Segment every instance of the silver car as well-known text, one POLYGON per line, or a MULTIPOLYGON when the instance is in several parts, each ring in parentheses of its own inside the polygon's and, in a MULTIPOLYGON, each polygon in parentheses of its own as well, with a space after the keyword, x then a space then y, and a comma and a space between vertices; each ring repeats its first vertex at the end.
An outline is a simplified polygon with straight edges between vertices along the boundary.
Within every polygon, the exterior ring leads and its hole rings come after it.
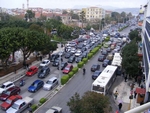
POLYGON ((53 77, 48 80, 46 82, 43 87, 44 90, 49 90, 53 89, 57 84, 58 86, 58 81, 57 77, 53 77))

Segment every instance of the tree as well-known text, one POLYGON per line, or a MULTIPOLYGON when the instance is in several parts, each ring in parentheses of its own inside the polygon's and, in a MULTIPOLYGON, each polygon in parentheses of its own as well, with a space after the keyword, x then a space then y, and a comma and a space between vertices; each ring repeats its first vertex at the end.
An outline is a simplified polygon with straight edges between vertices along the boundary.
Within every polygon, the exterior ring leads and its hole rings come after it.
POLYGON ((139 31, 135 29, 136 30, 131 31, 129 34, 129 36, 130 40, 134 40, 135 39, 137 41, 141 41, 141 36, 139 31))
POLYGON ((67 102, 67 104, 69 107, 72 113, 108 113, 111 111, 107 108, 109 108, 109 101, 108 97, 101 94, 94 92, 89 91, 85 92, 83 96, 82 97, 81 99, 78 93, 75 93, 75 95, 71 97, 69 102, 67 102))
POLYGON ((125 70, 128 75, 129 73, 130 78, 131 77, 137 76, 135 75, 139 73, 139 66, 138 68, 139 64, 139 59, 137 54, 138 52, 138 45, 136 44, 136 40, 135 39, 133 40, 122 49, 122 66, 125 70))
POLYGON ((82 29, 83 27, 83 23, 85 20, 85 12, 83 11, 80 12, 80 17, 82 24, 82 29))
POLYGON ((73 14, 75 13, 71 10, 69 14, 70 14, 72 19, 79 19, 79 18, 78 14, 73 14))
POLYGON ((40 32, 44 32, 43 28, 40 28, 42 27, 36 24, 31 24, 29 28, 30 30, 34 30, 40 32))
POLYGON ((26 21, 33 21, 31 20, 35 17, 35 13, 30 10, 27 10, 25 16, 26 21))

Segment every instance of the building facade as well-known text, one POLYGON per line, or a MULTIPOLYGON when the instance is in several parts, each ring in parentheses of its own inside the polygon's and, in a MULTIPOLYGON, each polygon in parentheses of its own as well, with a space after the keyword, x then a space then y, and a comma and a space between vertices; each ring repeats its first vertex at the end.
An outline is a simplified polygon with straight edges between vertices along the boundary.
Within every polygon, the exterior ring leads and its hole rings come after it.
POLYGON ((148 102, 150 101, 150 2, 148 2, 148 3, 145 7, 144 15, 144 19, 142 29, 141 35, 142 37, 142 43, 143 47, 142 45, 143 59, 143 65, 144 63, 143 68, 144 66, 143 70, 144 68, 145 81, 146 91, 145 100, 143 101, 148 102))
POLYGON ((85 16, 86 20, 90 21, 101 20, 103 18, 105 18, 105 10, 103 8, 95 7, 87 7, 89 8, 85 8, 81 9, 85 12, 85 16))

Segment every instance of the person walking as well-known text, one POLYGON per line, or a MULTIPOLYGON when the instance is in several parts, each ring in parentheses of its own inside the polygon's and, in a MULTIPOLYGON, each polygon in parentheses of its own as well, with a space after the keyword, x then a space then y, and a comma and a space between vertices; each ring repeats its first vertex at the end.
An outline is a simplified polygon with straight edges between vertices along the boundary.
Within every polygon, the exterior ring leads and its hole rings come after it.
POLYGON ((119 103, 118 108, 119 106, 119 111, 120 111, 122 107, 122 103, 119 103))
POLYGON ((85 75, 86 70, 87 69, 83 68, 83 75, 85 75))
POLYGON ((116 91, 114 95, 115 96, 115 100, 116 100, 118 96, 118 92, 116 91))
POLYGON ((134 97, 135 99, 137 94, 135 89, 134 93, 134 97))
POLYGON ((127 81, 127 76, 126 74, 124 78, 125 82, 127 82, 126 79, 127 81))

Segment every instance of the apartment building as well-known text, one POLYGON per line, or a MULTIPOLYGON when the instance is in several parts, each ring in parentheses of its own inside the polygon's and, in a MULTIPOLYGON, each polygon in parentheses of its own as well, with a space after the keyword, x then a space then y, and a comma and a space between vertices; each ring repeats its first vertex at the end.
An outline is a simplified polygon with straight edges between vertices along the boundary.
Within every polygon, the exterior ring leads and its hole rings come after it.
POLYGON ((147 5, 143 6, 145 7, 144 15, 144 19, 142 29, 141 35, 142 37, 142 43, 143 47, 142 45, 143 58, 143 62, 144 66, 143 66, 145 78, 146 91, 145 100, 143 101, 148 102, 150 101, 150 0, 147 5))
POLYGON ((91 21, 99 20, 103 18, 105 18, 105 10, 103 8, 95 7, 87 7, 89 8, 84 8, 81 10, 85 12, 85 16, 86 20, 91 21))

